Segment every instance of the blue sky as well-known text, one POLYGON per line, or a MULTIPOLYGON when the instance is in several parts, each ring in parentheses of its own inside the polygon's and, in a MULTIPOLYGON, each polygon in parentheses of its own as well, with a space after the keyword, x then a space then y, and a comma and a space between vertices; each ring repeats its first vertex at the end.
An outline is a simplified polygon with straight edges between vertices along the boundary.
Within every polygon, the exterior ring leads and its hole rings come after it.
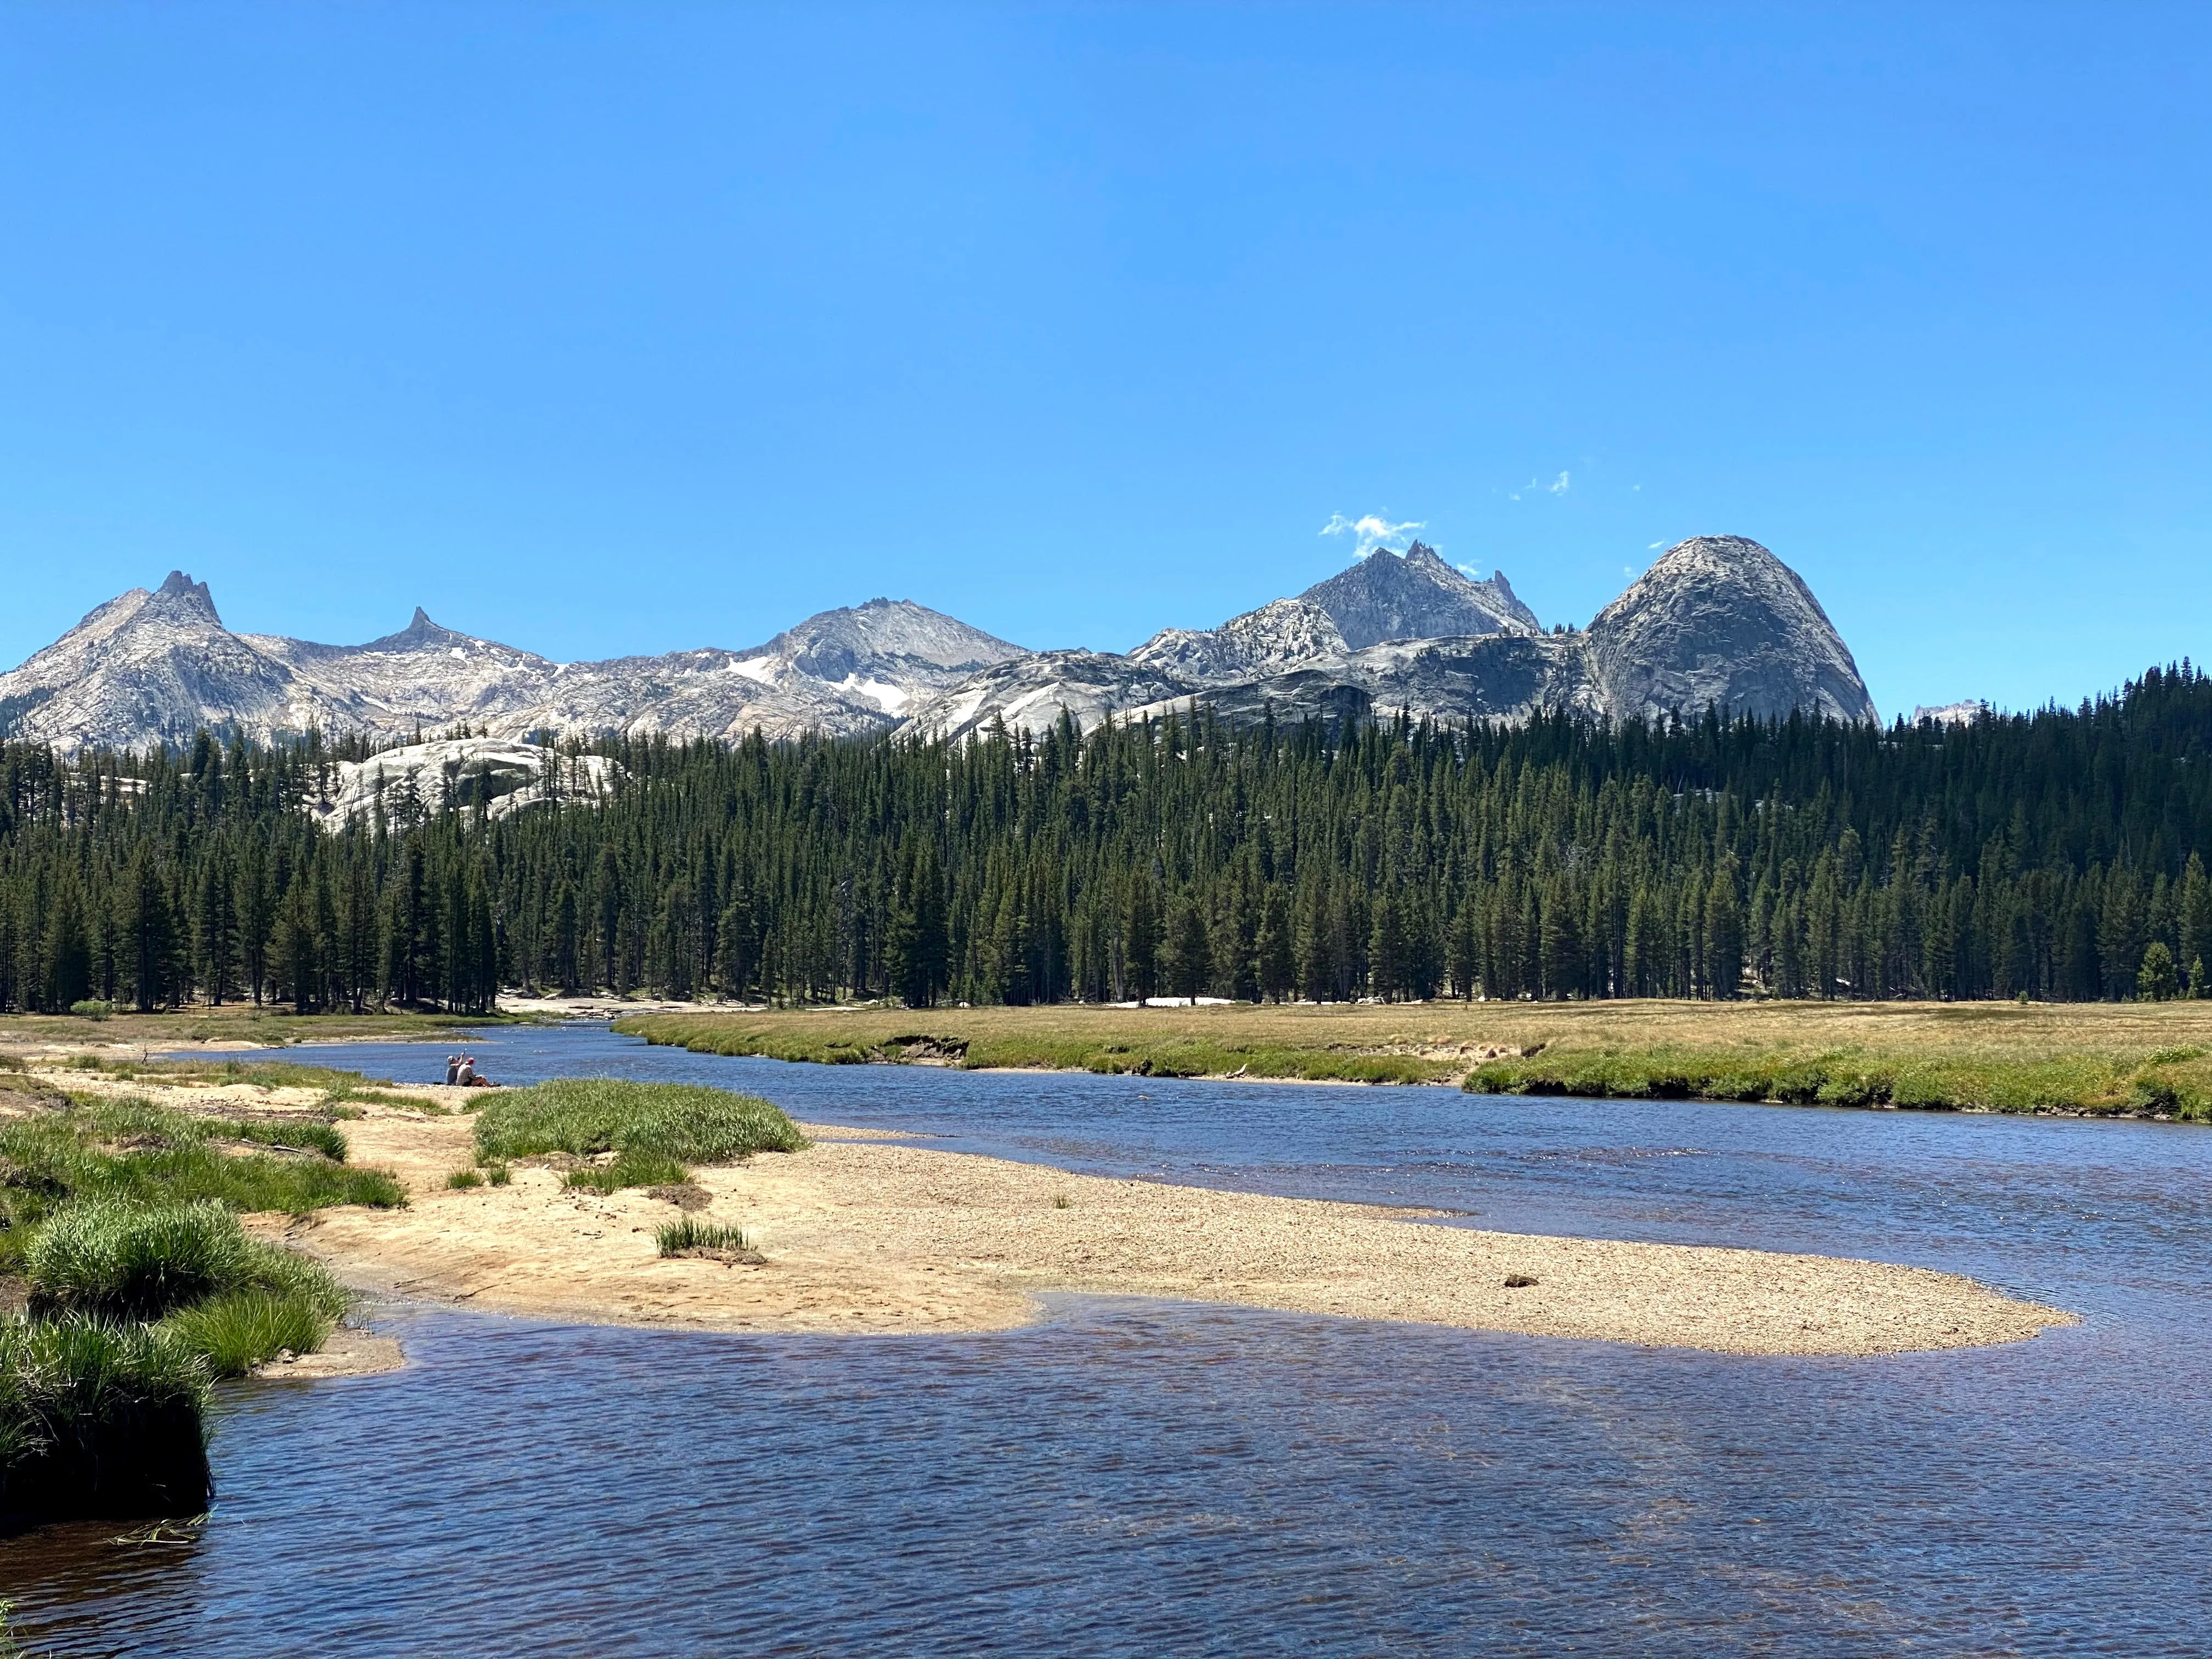
POLYGON ((109 595, 182 567, 210 582, 231 626, 351 642, 400 627, 418 602, 441 622, 564 659, 757 641, 811 611, 880 594, 912 597, 1024 644, 1126 648, 1162 625, 1205 625, 1328 575, 1353 554, 1332 515, 1412 520, 1456 563, 1504 571, 1545 620, 1585 622, 1667 543, 1705 531, 1754 536, 1805 574, 1846 636, 1884 713, 1978 694, 2014 708, 2079 698, 2166 659, 2212 651, 2212 10, 2181 6, 769 7, 9 4, 0 22, 0 657, 15 663, 109 595))

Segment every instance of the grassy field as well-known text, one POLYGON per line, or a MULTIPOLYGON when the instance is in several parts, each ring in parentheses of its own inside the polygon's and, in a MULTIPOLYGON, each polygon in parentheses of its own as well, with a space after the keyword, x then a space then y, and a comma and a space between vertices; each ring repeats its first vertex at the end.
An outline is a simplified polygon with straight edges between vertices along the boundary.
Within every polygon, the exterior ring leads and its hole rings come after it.
POLYGON ((413 1013, 296 1015, 271 1006, 258 1009, 249 1003, 148 1013, 117 1012, 99 1019, 69 1015, 0 1014, 0 1045, 16 1049, 81 1045, 88 1048, 126 1045, 145 1049, 168 1048, 204 1042, 239 1042, 276 1048, 305 1042, 424 1036, 447 1029, 506 1023, 507 1017, 413 1013))
POLYGON ((1121 1009, 1078 1006, 914 1011, 886 1009, 639 1015, 617 1022, 618 1030, 698 1051, 825 1063, 924 1062, 978 1067, 1043 1067, 1183 1077, 1254 1077, 1382 1083, 1456 1083, 1474 1091, 2147 1115, 2212 1121, 2212 1001, 2130 1005, 1701 1003, 1652 1000, 1558 1004, 1430 1004, 1121 1009))

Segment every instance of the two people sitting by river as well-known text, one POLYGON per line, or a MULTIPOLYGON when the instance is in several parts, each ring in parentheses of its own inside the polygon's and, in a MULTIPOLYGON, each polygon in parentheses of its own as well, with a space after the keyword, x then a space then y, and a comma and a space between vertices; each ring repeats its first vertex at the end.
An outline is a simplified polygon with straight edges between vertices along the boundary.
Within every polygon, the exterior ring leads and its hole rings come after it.
POLYGON ((448 1055, 446 1080, 447 1086, 475 1087, 493 1087, 489 1079, 477 1073, 475 1059, 471 1054, 448 1055))

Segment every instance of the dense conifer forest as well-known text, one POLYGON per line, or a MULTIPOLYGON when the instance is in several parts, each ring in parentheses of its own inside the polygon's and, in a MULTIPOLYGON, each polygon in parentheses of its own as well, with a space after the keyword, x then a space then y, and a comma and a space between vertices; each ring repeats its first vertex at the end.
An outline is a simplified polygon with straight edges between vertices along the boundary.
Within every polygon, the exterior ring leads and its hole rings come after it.
POLYGON ((2081 708, 1954 726, 1703 720, 1609 728, 1559 716, 1515 727, 1222 726, 1201 708, 1156 722, 950 744, 864 741, 594 744, 621 769, 605 796, 558 798, 496 817, 465 776, 430 793, 399 789, 339 828, 319 821, 344 751, 315 738, 270 750, 211 739, 143 757, 0 745, 0 1008, 58 1012, 90 1000, 145 1008, 254 999, 312 1011, 416 1005, 485 1011, 501 986, 807 1001, 854 996, 1003 1003, 1201 994, 1243 999, 1735 997, 2108 1000, 2206 994, 2212 946, 2212 680, 2184 664, 2081 708))

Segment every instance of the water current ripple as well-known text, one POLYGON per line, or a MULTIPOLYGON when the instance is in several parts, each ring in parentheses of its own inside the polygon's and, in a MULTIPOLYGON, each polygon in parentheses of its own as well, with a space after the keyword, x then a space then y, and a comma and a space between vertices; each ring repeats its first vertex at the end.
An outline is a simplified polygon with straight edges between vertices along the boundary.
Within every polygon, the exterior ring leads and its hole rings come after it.
MULTIPOLYGON (((54 1528, 0 1541, 0 1579, 40 1652, 59 1655, 1162 1654, 2197 1655, 2212 1647, 2203 1473, 2212 1443, 2205 1207, 2212 1134, 2156 1127, 1701 1105, 1480 1099, 1437 1090, 1339 1089, 782 1065, 689 1055, 584 1029, 485 1033, 477 1049, 496 1077, 605 1073, 708 1080, 764 1093, 808 1120, 936 1137, 926 1144, 1201 1184, 1435 1208, 1485 1227, 1825 1251, 1942 1267, 2084 1312, 2085 1324, 2007 1349, 1860 1360, 1752 1359, 1126 1299, 1058 1296, 1032 1329, 960 1338, 741 1337, 569 1328, 399 1307, 383 1310, 413 1363, 391 1377, 234 1392, 216 1429, 217 1509, 189 1545, 118 1546, 113 1527, 54 1528)), ((444 1048, 366 1046, 331 1058, 395 1078, 429 1077, 444 1048)))

